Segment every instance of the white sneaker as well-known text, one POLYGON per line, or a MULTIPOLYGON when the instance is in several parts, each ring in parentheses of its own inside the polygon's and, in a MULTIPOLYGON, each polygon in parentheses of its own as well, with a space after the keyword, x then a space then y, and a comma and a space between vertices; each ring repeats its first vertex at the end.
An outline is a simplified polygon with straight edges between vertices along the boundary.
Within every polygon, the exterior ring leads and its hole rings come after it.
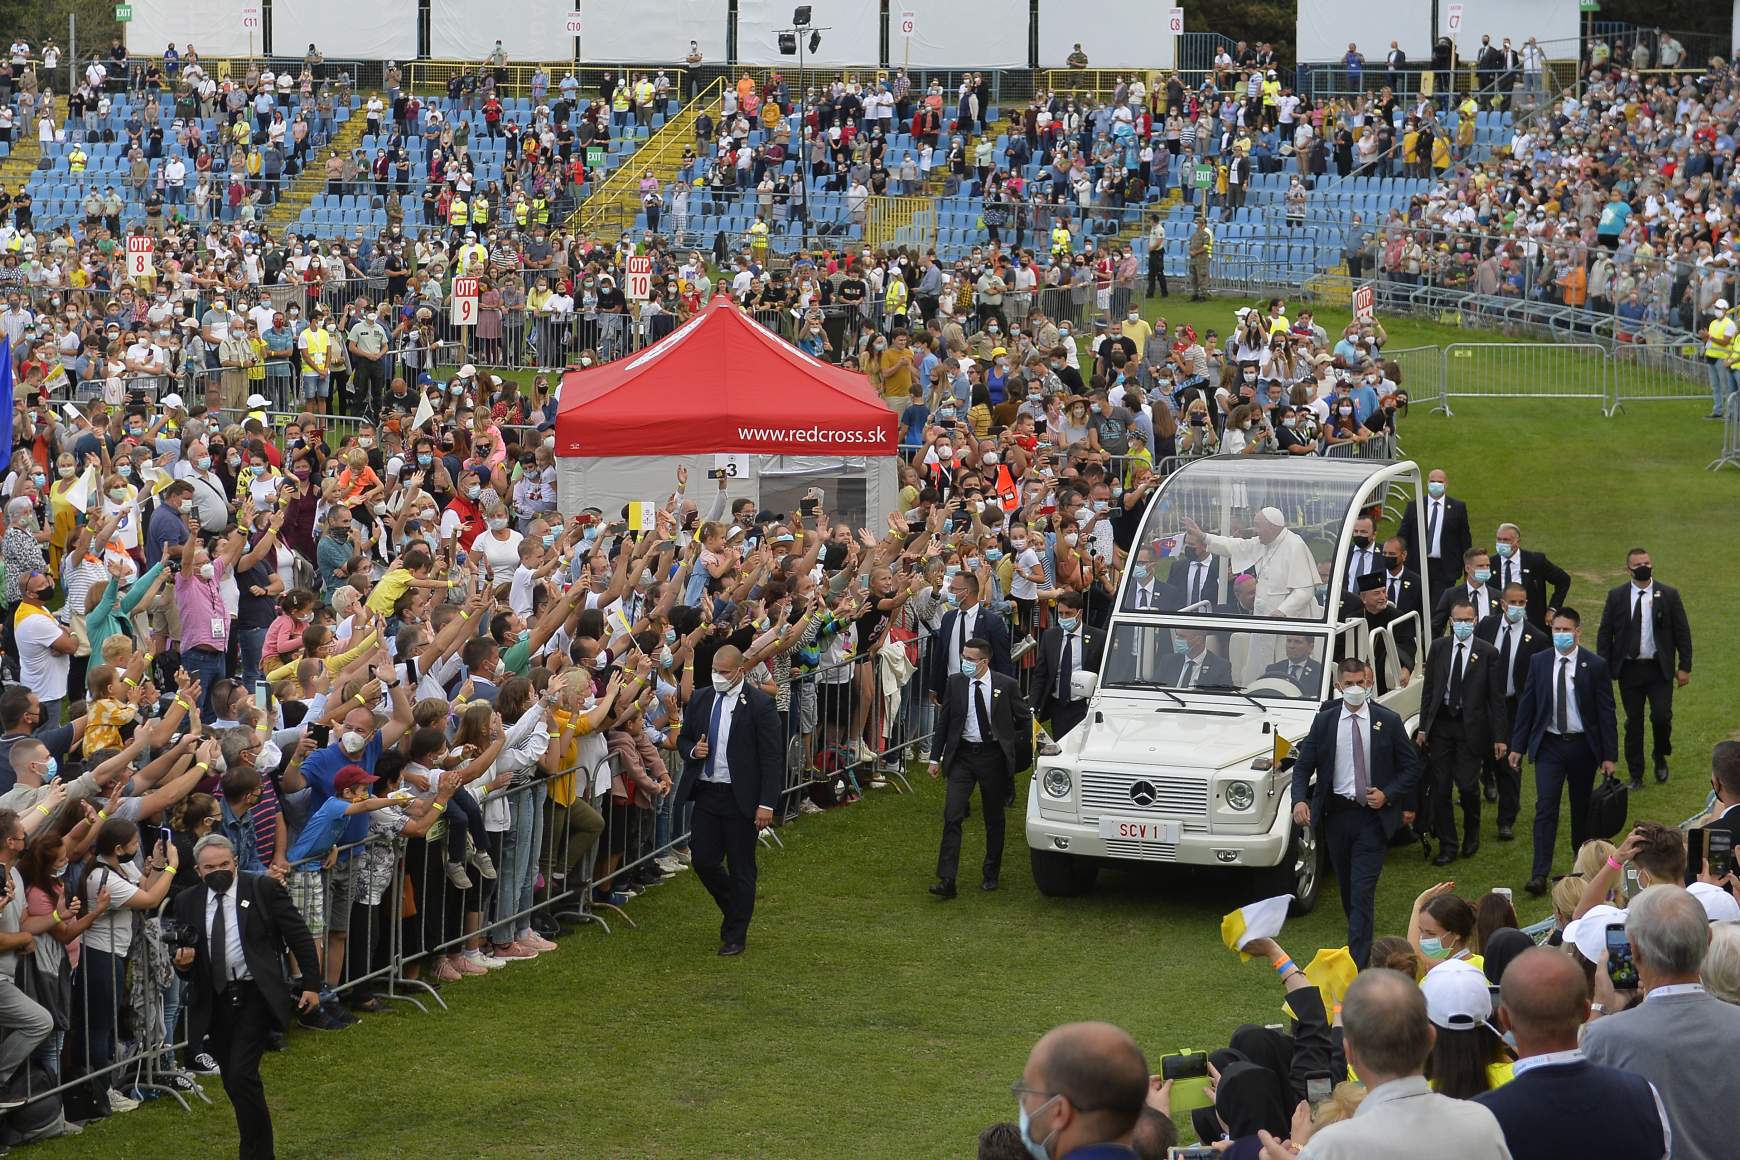
POLYGON ((140 1106, 139 1102, 127 1097, 115 1089, 109 1089, 107 1094, 110 1110, 114 1113, 120 1113, 129 1112, 136 1109, 140 1106))
POLYGON ((800 802, 798 807, 800 814, 811 815, 823 813, 823 809, 808 798, 803 798, 800 802))
POLYGON ((654 860, 654 864, 667 876, 674 875, 688 868, 673 857, 666 856, 654 860))
POLYGON ((472 964, 491 970, 504 969, 507 965, 507 961, 484 954, 481 950, 473 948, 463 952, 463 957, 472 964))
POLYGON ((869 788, 876 789, 881 789, 888 788, 890 783, 885 777, 878 775, 871 778, 867 784, 869 788))
POLYGON ((876 760, 878 754, 868 744, 861 740, 857 742, 855 752, 859 761, 868 763, 876 760))

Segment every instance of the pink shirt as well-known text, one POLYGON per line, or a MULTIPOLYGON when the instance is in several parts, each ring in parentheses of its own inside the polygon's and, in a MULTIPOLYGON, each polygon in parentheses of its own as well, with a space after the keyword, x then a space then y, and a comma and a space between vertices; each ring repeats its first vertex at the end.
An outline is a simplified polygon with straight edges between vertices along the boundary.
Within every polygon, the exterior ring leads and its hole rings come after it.
POLYGON ((227 560, 213 559, 214 579, 206 580, 184 571, 177 575, 175 581, 175 596, 181 624, 180 647, 183 651, 194 648, 208 648, 221 653, 227 650, 232 619, 221 594, 220 583, 228 570, 227 560))
MULTIPOLYGON (((52 895, 36 887, 28 887, 25 892, 26 904, 26 915, 34 917, 48 915, 60 907, 62 891, 58 889, 52 895)), ((69 964, 74 970, 78 966, 82 939, 76 938, 64 946, 69 964)))

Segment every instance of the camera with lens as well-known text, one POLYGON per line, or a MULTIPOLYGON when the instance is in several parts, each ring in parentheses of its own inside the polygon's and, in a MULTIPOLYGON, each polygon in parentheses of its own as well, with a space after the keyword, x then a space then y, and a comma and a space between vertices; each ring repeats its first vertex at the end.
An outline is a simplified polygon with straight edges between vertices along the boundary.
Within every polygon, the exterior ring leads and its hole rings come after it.
POLYGON ((165 944, 172 949, 196 948, 198 941, 198 929, 194 926, 169 917, 159 918, 160 930, 165 944))

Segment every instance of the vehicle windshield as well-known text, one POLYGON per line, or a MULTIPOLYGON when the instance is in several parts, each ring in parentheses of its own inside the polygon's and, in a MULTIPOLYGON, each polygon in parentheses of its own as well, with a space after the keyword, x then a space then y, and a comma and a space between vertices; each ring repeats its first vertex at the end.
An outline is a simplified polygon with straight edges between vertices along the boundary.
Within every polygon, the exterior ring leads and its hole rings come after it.
POLYGON ((1115 621, 1104 657, 1101 687, 1239 693, 1262 698, 1317 701, 1322 698, 1326 638, 1320 635, 1274 631, 1217 631, 1115 621))
POLYGON ((1365 493, 1372 465, 1321 460, 1242 459, 1200 460, 1172 475, 1152 505, 1133 548, 1134 564, 1120 600, 1121 612, 1168 611, 1207 617, 1254 616, 1323 622, 1326 617, 1327 578, 1334 565, 1338 539, 1350 506, 1365 493))

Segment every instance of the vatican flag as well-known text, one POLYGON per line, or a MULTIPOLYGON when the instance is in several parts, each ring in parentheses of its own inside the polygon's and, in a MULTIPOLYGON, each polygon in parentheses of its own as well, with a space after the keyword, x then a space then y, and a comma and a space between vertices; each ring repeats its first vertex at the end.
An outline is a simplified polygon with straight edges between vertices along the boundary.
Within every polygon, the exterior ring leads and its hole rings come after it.
POLYGON ((1222 939, 1227 948, 1238 952, 1242 961, 1248 961, 1252 956, 1244 952, 1244 948, 1250 940, 1261 938, 1274 938, 1281 930, 1293 896, 1289 894, 1270 898, 1246 906, 1224 916, 1221 925, 1222 939))

